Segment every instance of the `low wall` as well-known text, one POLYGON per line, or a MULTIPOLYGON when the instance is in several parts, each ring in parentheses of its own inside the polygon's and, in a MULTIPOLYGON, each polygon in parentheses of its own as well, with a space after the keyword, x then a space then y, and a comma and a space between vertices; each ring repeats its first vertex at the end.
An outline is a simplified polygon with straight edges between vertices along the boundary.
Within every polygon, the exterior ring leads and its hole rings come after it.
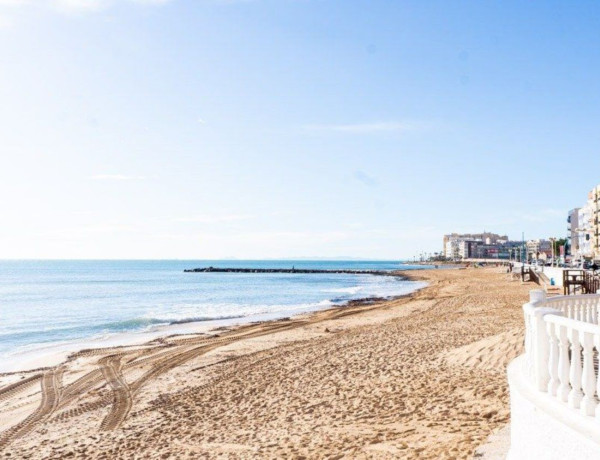
POLYGON ((557 460, 573 459, 582 460, 600 459, 600 426, 592 417, 582 417, 580 411, 562 405, 545 393, 535 390, 527 379, 525 371, 525 356, 523 355, 514 360, 508 367, 508 379, 510 388, 511 410, 511 445, 507 460, 528 460, 532 459, 557 460))
POLYGON ((555 285, 561 287, 563 286, 563 273, 564 269, 557 267, 543 267, 543 272, 546 276, 549 279, 553 278, 555 282, 555 285))

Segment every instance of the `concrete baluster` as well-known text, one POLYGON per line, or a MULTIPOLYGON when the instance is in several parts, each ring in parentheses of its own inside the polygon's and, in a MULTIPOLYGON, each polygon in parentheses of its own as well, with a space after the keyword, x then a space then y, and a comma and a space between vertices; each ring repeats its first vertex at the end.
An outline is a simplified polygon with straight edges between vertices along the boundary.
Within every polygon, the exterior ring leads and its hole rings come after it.
POLYGON ((527 373, 530 378, 534 377, 533 376, 533 368, 532 343, 532 331, 531 322, 532 316, 525 307, 527 306, 527 303, 524 307, 525 334, 525 341, 524 345, 525 347, 526 367, 527 373))
POLYGON ((550 375, 550 379, 548 382, 548 393, 553 396, 556 396, 556 390, 558 386, 558 338, 556 335, 556 326, 552 323, 547 323, 548 330, 548 334, 550 345, 550 353, 548 359, 548 372, 550 375))
MULTIPOLYGON (((594 335, 594 344, 597 351, 598 352, 600 352, 600 335, 594 335)), ((598 375, 596 381, 596 393, 600 399, 600 375, 598 375)), ((597 422, 600 423, 600 405, 599 403, 596 407, 595 412, 595 417, 597 422)))
POLYGON ((539 391, 547 391, 548 386, 548 382, 550 378, 548 364, 550 350, 549 349, 549 341, 546 324, 544 316, 548 314, 561 314, 558 311, 543 307, 539 307, 534 309, 531 316, 532 326, 532 339, 531 348, 533 359, 533 380, 536 386, 539 391))
POLYGON ((558 367, 559 385, 557 390, 557 394, 560 400, 567 403, 570 390, 569 377, 570 368, 569 357, 569 342, 567 336, 567 330, 565 326, 557 325, 558 329, 559 345, 559 358, 558 367))
POLYGON ((581 404, 581 410, 584 415, 592 416, 594 415, 597 404, 595 396, 596 384, 596 377, 593 360, 594 350, 594 338, 592 334, 588 332, 581 332, 581 342, 583 346, 583 365, 582 386, 584 395, 581 404))
POLYGON ((583 394, 581 390, 582 376, 582 366, 581 349, 579 337, 579 331, 570 327, 568 333, 571 344, 571 354, 569 378, 571 386, 571 391, 569 392, 568 401, 570 407, 579 409, 583 394))
POLYGON ((547 391, 552 396, 556 396, 559 383, 558 376, 559 345, 554 323, 548 322, 547 325, 547 329, 549 337, 549 360, 548 362, 550 379, 549 379, 547 391))

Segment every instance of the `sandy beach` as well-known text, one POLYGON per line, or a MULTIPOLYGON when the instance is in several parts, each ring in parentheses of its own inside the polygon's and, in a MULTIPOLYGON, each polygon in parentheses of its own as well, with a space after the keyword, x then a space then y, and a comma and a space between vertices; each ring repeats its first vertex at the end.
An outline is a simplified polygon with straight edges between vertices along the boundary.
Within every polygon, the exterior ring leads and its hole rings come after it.
POLYGON ((219 330, 212 333, 169 337, 141 345, 79 352, 54 368, 0 375, 0 452, 7 458, 344 458, 470 458, 477 447, 509 421, 509 402, 505 372, 508 362, 522 352, 522 306, 532 285, 509 280, 503 268, 470 269, 458 270, 423 270, 406 276, 428 281, 429 287, 403 298, 374 304, 348 306, 282 320, 219 330))

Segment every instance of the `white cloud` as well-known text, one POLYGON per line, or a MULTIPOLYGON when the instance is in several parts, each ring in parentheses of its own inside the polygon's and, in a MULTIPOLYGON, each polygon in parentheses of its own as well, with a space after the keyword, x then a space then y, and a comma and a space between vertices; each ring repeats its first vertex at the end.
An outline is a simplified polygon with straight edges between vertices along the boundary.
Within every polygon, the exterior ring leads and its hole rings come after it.
POLYGON ((140 5, 162 5, 170 2, 174 0, 51 0, 47 2, 33 2, 30 0, 0 0, 0 8, 11 7, 13 8, 31 6, 42 6, 49 5, 50 7, 63 13, 91 13, 103 10, 114 5, 121 3, 132 3, 140 5))
POLYGON ((218 223, 239 221, 251 219, 254 216, 242 214, 226 214, 224 215, 201 215, 197 216, 174 219, 175 222, 188 223, 200 223, 211 224, 218 223))
POLYGON ((522 216, 522 219, 529 222, 543 222, 554 221, 558 219, 566 219, 566 214, 564 210, 558 209, 549 209, 542 209, 522 216))
POLYGON ((116 181, 139 180, 145 179, 145 176, 136 176, 117 174, 98 174, 90 177, 91 180, 95 180, 116 181))
POLYGON ((361 170, 357 170, 354 174, 354 178, 358 181, 362 183, 364 185, 371 187, 378 185, 378 183, 377 179, 373 176, 361 170))
POLYGON ((165 4, 173 0, 128 0, 134 3, 136 3, 144 5, 158 5, 165 4))
POLYGON ((133 226, 129 225, 106 223, 102 223, 100 224, 86 225, 61 228, 44 233, 44 232, 35 234, 35 238, 47 238, 52 240, 69 239, 84 239, 94 237, 101 235, 129 234, 139 232, 140 230, 133 226))
POLYGON ((134 232, 139 230, 137 228, 129 225, 111 224, 100 224, 98 225, 92 225, 79 228, 75 229, 72 229, 73 232, 81 234, 96 233, 106 233, 129 232, 134 232))
POLYGON ((0 7, 9 7, 24 6, 30 3, 28 0, 0 0, 0 7))
POLYGON ((259 248, 269 247, 270 249, 277 248, 283 251, 308 245, 339 242, 344 241, 351 237, 351 234, 343 231, 259 231, 255 232, 247 232, 226 234, 218 233, 205 233, 194 235, 198 240, 204 243, 209 247, 229 247, 230 249, 259 248))
POLYGON ((10 18, 9 17, 4 15, 0 15, 0 30, 9 28, 12 26, 12 22, 10 18))
POLYGON ((92 12, 107 8, 108 7, 118 3, 135 3, 141 5, 160 5, 168 3, 173 0, 54 0, 55 5, 60 9, 64 11, 81 12, 92 12))
POLYGON ((29 0, 0 0, 0 30, 5 29, 10 29, 13 25, 13 10, 27 5, 30 3, 29 0))
POLYGON ((386 122, 377 122, 367 123, 327 125, 329 124, 317 125, 308 125, 306 128, 310 130, 360 134, 364 134, 384 132, 402 132, 413 131, 420 128, 419 124, 406 122, 388 121, 386 122))
POLYGON ((98 11, 107 7, 111 4, 110 0, 54 0, 54 6, 59 10, 65 12, 93 12, 98 11))

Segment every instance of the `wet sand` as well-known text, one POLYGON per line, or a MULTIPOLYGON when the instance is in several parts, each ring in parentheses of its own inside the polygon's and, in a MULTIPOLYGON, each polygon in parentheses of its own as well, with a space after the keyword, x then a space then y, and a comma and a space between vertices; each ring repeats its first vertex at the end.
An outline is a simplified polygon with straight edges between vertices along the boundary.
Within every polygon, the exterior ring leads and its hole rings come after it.
POLYGON ((508 390, 505 375, 507 362, 522 352, 522 306, 532 285, 509 280, 501 268, 454 270, 428 270, 406 275, 427 280, 430 286, 406 298, 372 304, 336 308, 294 318, 226 329, 210 334, 174 336, 143 345, 79 352, 57 367, 0 376, 0 454, 12 458, 321 458, 469 458, 490 433, 504 426, 509 420, 508 390))

